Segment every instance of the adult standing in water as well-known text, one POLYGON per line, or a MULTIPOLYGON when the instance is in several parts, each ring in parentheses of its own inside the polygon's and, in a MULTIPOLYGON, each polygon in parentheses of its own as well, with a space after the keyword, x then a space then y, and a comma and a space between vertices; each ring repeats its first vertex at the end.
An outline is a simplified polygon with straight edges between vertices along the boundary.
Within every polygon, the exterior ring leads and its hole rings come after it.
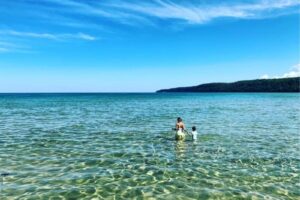
POLYGON ((176 132, 175 139, 178 140, 184 140, 185 138, 184 129, 185 131, 185 124, 183 122, 182 118, 178 117, 177 119, 176 128, 175 126, 176 132))

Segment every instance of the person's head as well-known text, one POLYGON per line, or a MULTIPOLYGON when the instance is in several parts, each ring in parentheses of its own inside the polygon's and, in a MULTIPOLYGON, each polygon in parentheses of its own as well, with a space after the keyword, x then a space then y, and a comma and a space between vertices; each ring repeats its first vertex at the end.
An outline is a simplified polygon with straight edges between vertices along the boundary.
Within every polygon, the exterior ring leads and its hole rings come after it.
POLYGON ((182 122, 182 118, 178 117, 177 120, 178 124, 180 122, 182 122))
POLYGON ((194 125, 192 128, 192 131, 196 131, 196 127, 194 125))

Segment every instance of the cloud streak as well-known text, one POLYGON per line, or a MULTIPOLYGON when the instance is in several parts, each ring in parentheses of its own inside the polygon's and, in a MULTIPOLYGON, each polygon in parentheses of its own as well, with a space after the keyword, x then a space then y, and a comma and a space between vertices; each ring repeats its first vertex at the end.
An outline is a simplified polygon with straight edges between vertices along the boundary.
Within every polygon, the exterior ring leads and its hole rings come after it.
POLYGON ((205 4, 204 1, 198 1, 197 3, 193 1, 156 0, 148 1, 94 1, 93 4, 89 3, 85 3, 73 0, 66 0, 62 1, 54 0, 46 0, 49 2, 55 3, 66 8, 72 8, 75 12, 87 15, 101 16, 102 17, 118 21, 122 23, 125 21, 130 22, 137 20, 144 21, 151 21, 153 17, 164 20, 172 19, 179 20, 192 24, 200 24, 207 23, 215 19, 225 17, 244 19, 248 19, 269 17, 273 15, 278 15, 278 13, 273 13, 273 12, 287 9, 293 7, 299 6, 300 2, 297 0, 263 0, 255 1, 252 3, 245 3, 239 2, 228 4, 221 3, 215 4, 205 4))
POLYGON ((184 4, 176 3, 173 1, 156 0, 154 3, 142 3, 138 4, 132 3, 125 3, 127 2, 111 4, 111 6, 121 9, 125 11, 132 11, 141 14, 159 18, 162 19, 176 19, 185 21, 189 23, 196 24, 201 24, 206 23, 213 20, 213 19, 225 17, 238 18, 244 19, 249 18, 260 18, 265 16, 264 12, 268 12, 287 8, 299 5, 300 2, 295 0, 264 1, 260 1, 256 3, 250 4, 244 4, 226 5, 222 4, 218 5, 208 5, 197 3, 189 3, 184 4))
MULTIPOLYGON (((134 0, 101 0, 94 1, 72 0, 41 0, 33 4, 31 0, 24 0, 20 1, 8 1, 3 3, 0 7, 0 18, 5 19, 0 27, 0 35, 3 41, 6 37, 10 39, 21 38, 42 39, 54 41, 66 41, 73 40, 94 41, 98 39, 98 34, 114 34, 120 30, 119 25, 125 26, 142 27, 148 26, 160 28, 163 22, 164 27, 179 27, 187 24, 195 26, 212 22, 214 20, 223 18, 246 19, 257 19, 299 12, 300 2, 297 0, 250 0, 246 2, 238 0, 232 1, 201 1, 187 0, 183 1, 169 0, 150 0, 146 1, 134 0), (55 31, 55 33, 50 33, 45 29, 45 25, 55 31), (93 35, 85 33, 89 31, 93 35), (31 31, 26 32, 24 28, 31 31), (5 8, 15 8, 12 10, 5 8)), ((6 52, 9 48, 4 46, 0 46, 0 52, 6 52)))
POLYGON ((10 36, 19 37, 40 38, 39 39, 59 40, 64 40, 75 39, 86 40, 91 41, 96 40, 96 37, 83 33, 69 34, 71 33, 57 34, 43 33, 27 32, 23 32, 12 30, 2 30, 1 32, 0 30, 0 35, 10 36))
MULTIPOLYGON (((93 1, 67 0, 42 0, 35 4, 32 4, 31 0, 26 0, 18 2, 7 2, 7 7, 14 7, 17 13, 11 12, 6 9, 0 8, 0 12, 5 12, 1 15, 16 15, 23 18, 30 18, 30 23, 51 23, 51 25, 63 26, 63 25, 79 29, 86 28, 90 25, 93 30, 96 24, 106 30, 113 27, 111 23, 136 26, 159 26, 159 20, 174 23, 180 21, 180 24, 191 24, 195 25, 208 23, 216 19, 223 18, 248 19, 256 19, 277 16, 282 14, 299 13, 300 2, 297 0, 253 0, 245 2, 241 1, 219 2, 195 1, 188 0, 184 1, 168 0, 151 0, 147 1, 125 0, 117 0, 113 1, 109 0, 93 1)), ((32 33, 27 33, 28 37, 36 37, 52 39, 73 37, 68 34, 55 35, 47 33, 38 34, 32 33)), ((92 37, 80 37, 79 33, 72 38, 83 39, 88 38, 92 41, 92 37)))
POLYGON ((4 36, 0 42, 0 53, 6 53, 13 52, 26 53, 33 52, 28 50, 29 47, 22 46, 14 44, 8 41, 13 40, 17 38, 23 38, 40 39, 56 41, 64 41, 75 40, 92 41, 97 40, 97 38, 91 35, 79 32, 80 33, 70 33, 56 34, 44 33, 28 32, 24 32, 12 30, 0 30, 0 36, 4 36), (4 41, 5 38, 6 38, 10 39, 7 41, 4 41))
POLYGON ((0 41, 0 53, 18 52, 23 53, 32 53, 32 51, 27 47, 18 45, 13 43, 2 41, 0 41))

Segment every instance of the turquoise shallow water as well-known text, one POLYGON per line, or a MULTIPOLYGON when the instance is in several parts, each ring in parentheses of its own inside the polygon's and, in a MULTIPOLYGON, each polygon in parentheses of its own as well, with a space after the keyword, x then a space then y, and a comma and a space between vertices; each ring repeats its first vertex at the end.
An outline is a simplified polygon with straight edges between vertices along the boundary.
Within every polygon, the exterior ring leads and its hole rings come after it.
POLYGON ((52 199, 200 199, 300 199, 300 181, 299 177, 300 167, 300 94, 207 94, 46 94, 0 95, 0 172, 10 174, 2 178, 0 194, 0 199, 52 199), (189 129, 194 125, 198 128, 199 135, 197 143, 189 140, 182 142, 174 142, 174 134, 171 130, 178 116, 181 116, 189 129))

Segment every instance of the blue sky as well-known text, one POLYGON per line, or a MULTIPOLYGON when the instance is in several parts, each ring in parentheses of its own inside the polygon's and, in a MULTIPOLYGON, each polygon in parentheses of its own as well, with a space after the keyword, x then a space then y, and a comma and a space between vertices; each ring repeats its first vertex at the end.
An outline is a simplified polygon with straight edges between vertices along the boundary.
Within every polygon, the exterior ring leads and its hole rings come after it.
POLYGON ((210 82, 227 82, 248 79, 298 76, 299 72, 299 14, 300 2, 296 0, 187 0, 122 0, 16 0, 12 1, 0 0, 0 92, 150 92, 163 88, 194 85, 210 82))

